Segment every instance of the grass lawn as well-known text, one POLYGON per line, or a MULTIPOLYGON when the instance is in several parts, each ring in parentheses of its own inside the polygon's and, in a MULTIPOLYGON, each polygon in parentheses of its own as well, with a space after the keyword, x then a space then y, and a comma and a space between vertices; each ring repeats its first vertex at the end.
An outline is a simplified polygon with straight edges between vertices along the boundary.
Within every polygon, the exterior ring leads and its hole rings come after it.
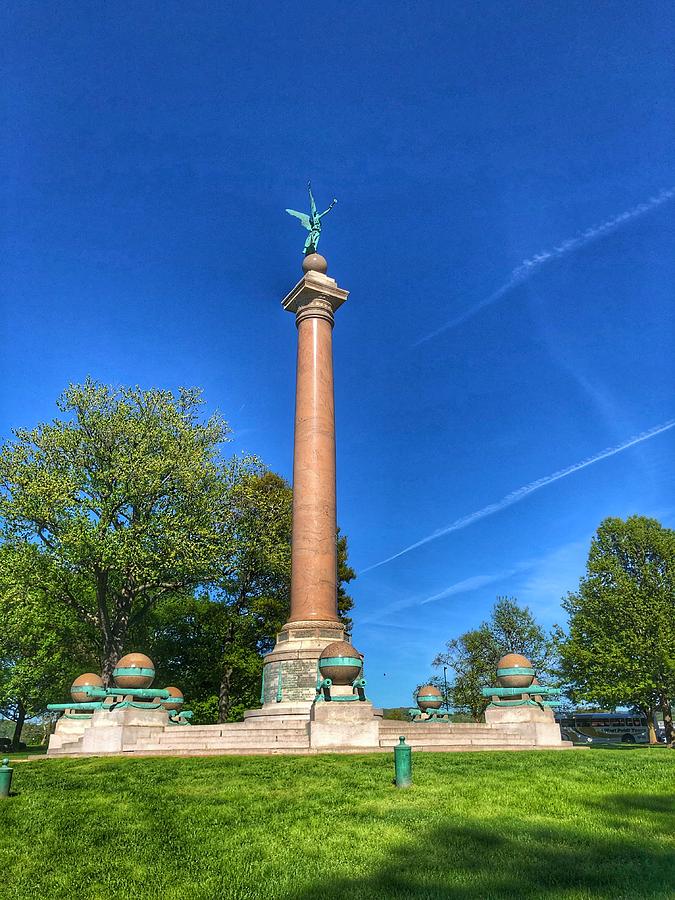
POLYGON ((28 746, 26 749, 15 752, 5 751, 0 750, 0 759, 9 757, 10 761, 27 759, 29 757, 46 756, 47 747, 37 745, 35 746, 28 746))
POLYGON ((215 900, 221 898, 292 898, 296 900, 358 900, 362 898, 454 898, 528 900, 535 898, 675 898, 675 751, 493 752, 413 755, 414 787, 401 791, 392 786, 393 755, 297 757, 240 757, 59 760, 34 759, 15 765, 13 796, 0 803, 0 898, 64 900, 169 898, 173 900, 215 900))

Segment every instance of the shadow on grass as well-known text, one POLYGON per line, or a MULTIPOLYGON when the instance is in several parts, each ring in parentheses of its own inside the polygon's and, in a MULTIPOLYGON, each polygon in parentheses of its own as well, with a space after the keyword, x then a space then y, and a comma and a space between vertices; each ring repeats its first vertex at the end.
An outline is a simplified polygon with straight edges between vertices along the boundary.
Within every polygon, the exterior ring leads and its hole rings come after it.
MULTIPOLYGON (((392 848, 380 867, 365 877, 318 883, 292 895, 293 900, 326 900, 331 897, 358 900, 405 898, 412 900, 537 900, 544 898, 671 898, 675 867, 672 843, 672 817, 673 799, 650 796, 613 796, 597 805, 589 803, 589 820, 595 820, 600 806, 605 816, 603 832, 575 821, 551 826, 528 823, 503 823, 503 830, 497 830, 501 821, 492 819, 483 826, 452 823, 430 831, 392 848)), ((358 859, 358 846, 353 853, 358 859)))
MULTIPOLYGON (((656 795, 621 795, 608 798, 600 805, 606 810, 616 813, 653 813, 666 814, 675 817, 675 792, 672 796, 656 795)), ((675 832, 675 821, 670 822, 671 834, 675 832)), ((673 866, 675 867, 675 860, 673 866)))

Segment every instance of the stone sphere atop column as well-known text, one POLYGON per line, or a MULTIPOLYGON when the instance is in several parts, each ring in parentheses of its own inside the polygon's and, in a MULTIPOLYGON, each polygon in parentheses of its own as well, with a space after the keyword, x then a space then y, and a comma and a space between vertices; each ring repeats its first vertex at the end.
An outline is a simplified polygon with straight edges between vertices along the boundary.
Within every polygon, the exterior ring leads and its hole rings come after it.
POLYGON ((319 661, 319 667, 321 674, 324 678, 330 678, 335 685, 350 685, 360 675, 362 668, 362 656, 351 644, 345 641, 338 641, 330 644, 322 651, 319 661))
POLYGON ((120 688, 148 688, 152 685, 155 675, 155 669, 153 661, 143 653, 130 653, 119 659, 113 672, 113 678, 116 686, 120 688))
POLYGON ((436 686, 427 684, 421 687, 417 693, 416 700, 419 708, 424 712, 430 709, 435 710, 439 709, 442 705, 443 701, 443 697, 441 692, 436 686))
POLYGON ((168 710, 180 710, 184 701, 184 696, 181 690, 174 686, 169 686, 164 689, 170 694, 170 700, 163 701, 164 708, 168 710))
POLYGON ((497 667, 497 676, 499 684, 503 687, 524 688, 529 687, 532 683, 535 673, 530 660, 520 654, 510 653, 502 657, 499 661, 497 667))
POLYGON ((324 274, 327 272, 328 265, 326 259, 321 255, 317 253, 312 253, 304 257, 302 265, 303 272, 315 271, 324 274))

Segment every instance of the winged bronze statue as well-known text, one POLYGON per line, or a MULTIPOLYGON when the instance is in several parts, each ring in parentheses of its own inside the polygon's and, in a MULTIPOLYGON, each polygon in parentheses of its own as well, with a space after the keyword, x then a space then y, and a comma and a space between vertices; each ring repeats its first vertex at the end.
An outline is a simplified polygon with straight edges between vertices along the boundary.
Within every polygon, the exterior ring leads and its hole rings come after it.
POLYGON ((304 251, 305 256, 316 253, 322 229, 321 219, 334 207, 338 200, 334 197, 328 208, 323 213, 317 213, 317 209, 311 187, 311 182, 308 182, 308 188, 310 203, 310 211, 309 215, 290 209, 286 209, 287 213, 299 219, 303 227, 307 229, 309 233, 305 242, 304 251))

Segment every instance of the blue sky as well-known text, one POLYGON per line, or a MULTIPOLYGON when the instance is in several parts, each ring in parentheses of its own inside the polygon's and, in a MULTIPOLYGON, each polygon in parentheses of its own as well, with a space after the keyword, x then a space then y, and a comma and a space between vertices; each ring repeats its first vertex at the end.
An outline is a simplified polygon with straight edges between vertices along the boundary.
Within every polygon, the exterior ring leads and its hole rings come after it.
POLYGON ((2 340, 0 432, 52 417, 55 399, 68 382, 91 376, 106 382, 168 387, 198 384, 235 429, 231 450, 257 452, 272 469, 290 478, 296 327, 278 303, 298 278, 304 232, 283 210, 306 206, 305 183, 311 176, 319 205, 338 198, 320 244, 334 276, 352 295, 335 319, 339 518, 357 571, 354 643, 364 654, 372 697, 387 706, 406 702, 446 640, 485 618, 498 593, 518 596, 546 626, 561 620, 559 598, 579 583, 591 534, 604 516, 642 513, 675 524, 675 427, 653 432, 675 419, 672 286, 675 281, 675 209, 673 16, 665 3, 282 3, 9 3, 2 12, 6 51, 2 81, 2 340), (380 562, 457 522, 456 528, 379 566, 380 562), (576 465, 639 436, 643 438, 582 468, 576 465), (572 469, 501 504, 512 492, 572 469))

